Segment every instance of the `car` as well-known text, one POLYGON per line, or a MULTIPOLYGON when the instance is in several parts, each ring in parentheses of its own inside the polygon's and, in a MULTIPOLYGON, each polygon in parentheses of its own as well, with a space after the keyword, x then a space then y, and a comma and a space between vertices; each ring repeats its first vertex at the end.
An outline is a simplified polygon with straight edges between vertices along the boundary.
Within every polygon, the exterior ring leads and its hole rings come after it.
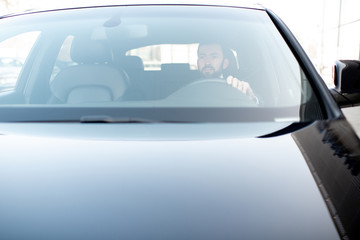
POLYGON ((359 60, 339 60, 334 66, 334 89, 329 89, 290 30, 276 14, 263 6, 250 4, 237 5, 224 2, 196 3, 185 1, 178 3, 141 3, 121 1, 121 3, 31 11, 0 17, 0 57, 10 56, 24 60, 14 84, 0 92, 0 239, 359 239, 360 235, 360 139, 343 114, 341 108, 360 105, 359 60))

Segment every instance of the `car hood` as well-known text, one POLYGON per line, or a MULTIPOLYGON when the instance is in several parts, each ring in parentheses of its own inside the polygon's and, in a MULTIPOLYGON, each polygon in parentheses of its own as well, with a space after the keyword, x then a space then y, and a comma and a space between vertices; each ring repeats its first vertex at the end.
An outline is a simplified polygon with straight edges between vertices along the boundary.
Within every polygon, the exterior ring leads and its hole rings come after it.
MULTIPOLYGON (((194 133, 193 125, 159 124, 155 125, 147 124, 136 125, 116 124, 111 125, 85 124, 75 133, 75 127, 80 125, 65 124, 15 125, 1 125, 0 146, 1 150, 0 171, 0 235, 8 239, 196 239, 338 239, 338 235, 324 201, 302 154, 290 134, 269 138, 256 138, 250 134, 238 135, 227 130, 227 124, 208 125, 208 131, 194 133), (179 134, 171 138, 164 133, 170 129, 179 134), (208 132, 212 129, 214 133, 226 132, 218 137, 208 132), (154 137, 154 132, 158 132, 160 137, 154 137), (108 136, 103 134, 109 130, 108 136)), ((255 128, 256 125, 245 125, 244 129, 255 128)))

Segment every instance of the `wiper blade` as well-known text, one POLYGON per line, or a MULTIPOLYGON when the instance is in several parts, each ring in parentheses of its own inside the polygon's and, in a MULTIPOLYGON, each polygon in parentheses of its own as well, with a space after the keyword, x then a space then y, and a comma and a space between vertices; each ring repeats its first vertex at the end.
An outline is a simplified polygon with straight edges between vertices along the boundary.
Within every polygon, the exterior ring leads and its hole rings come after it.
POLYGON ((80 122, 83 123, 149 123, 156 122, 158 121, 154 120, 138 118, 127 117, 115 118, 105 115, 92 115, 90 116, 84 116, 80 118, 80 122))
POLYGON ((168 119, 152 119, 136 117, 123 117, 115 118, 110 116, 104 115, 90 115, 88 116, 83 116, 79 119, 74 118, 72 119, 45 119, 41 120, 37 119, 33 119, 17 121, 11 121, 9 122, 26 123, 80 123, 134 123, 196 123, 196 121, 178 120, 168 119))
POLYGON ((103 115, 94 115, 90 116, 84 116, 80 118, 80 122, 83 123, 184 123, 189 121, 168 120, 164 120, 150 119, 134 117, 128 117, 114 118, 109 116, 103 115))

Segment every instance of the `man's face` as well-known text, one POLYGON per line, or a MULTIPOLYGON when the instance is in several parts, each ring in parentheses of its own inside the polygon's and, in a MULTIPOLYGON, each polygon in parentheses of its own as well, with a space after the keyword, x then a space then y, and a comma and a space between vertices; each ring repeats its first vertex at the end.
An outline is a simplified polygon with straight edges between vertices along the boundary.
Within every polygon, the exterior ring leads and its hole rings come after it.
POLYGON ((198 51, 198 60, 197 62, 199 70, 203 78, 216 78, 221 76, 222 72, 222 70, 226 68, 228 65, 228 60, 224 58, 222 48, 220 45, 214 44, 206 44, 204 45, 200 45, 198 51))

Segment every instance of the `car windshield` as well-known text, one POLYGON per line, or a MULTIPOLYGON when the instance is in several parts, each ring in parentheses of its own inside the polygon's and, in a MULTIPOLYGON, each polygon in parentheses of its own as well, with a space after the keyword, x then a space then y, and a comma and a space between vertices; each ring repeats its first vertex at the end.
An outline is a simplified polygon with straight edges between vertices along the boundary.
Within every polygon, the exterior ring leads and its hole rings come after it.
POLYGON ((72 9, 34 13, 6 17, 0 20, 0 121, 118 121, 129 120, 133 121, 226 122, 284 121, 299 122, 324 118, 320 105, 301 67, 265 10, 240 8, 201 6, 155 6, 120 6, 72 9))

